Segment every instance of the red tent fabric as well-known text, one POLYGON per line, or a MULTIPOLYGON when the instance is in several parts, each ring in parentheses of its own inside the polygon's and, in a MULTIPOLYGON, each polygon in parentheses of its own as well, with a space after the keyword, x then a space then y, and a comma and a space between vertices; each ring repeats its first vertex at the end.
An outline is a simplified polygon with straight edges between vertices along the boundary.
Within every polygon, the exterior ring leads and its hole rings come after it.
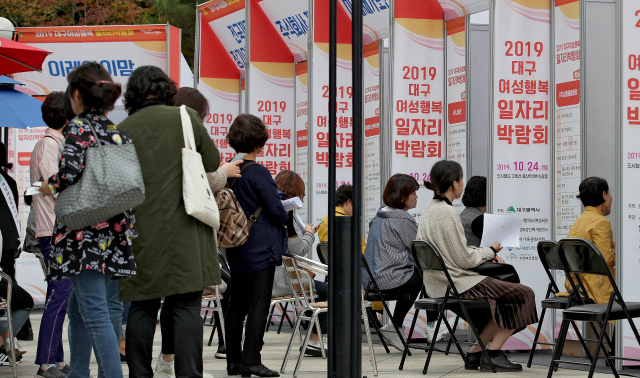
POLYGON ((13 73, 33 71, 41 71, 44 60, 51 52, 0 37, 0 75, 13 74, 13 73))

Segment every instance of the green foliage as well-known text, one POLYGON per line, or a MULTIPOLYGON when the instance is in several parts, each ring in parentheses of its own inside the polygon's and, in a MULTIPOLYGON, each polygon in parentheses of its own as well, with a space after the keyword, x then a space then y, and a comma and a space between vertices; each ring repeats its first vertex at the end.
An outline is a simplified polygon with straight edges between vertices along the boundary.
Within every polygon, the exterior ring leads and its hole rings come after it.
POLYGON ((193 68, 195 38, 196 5, 205 1, 189 0, 153 0, 153 6, 158 12, 162 19, 174 26, 179 27, 182 31, 182 51, 189 65, 193 68))

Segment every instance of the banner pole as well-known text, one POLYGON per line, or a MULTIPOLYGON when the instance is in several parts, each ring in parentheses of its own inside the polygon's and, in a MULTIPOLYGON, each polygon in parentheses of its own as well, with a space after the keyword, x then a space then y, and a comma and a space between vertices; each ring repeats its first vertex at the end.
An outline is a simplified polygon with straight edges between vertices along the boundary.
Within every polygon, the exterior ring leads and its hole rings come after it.
POLYGON ((166 40, 166 75, 170 77, 171 70, 170 72, 171 66, 171 39, 170 26, 168 21, 165 26, 166 40))
POLYGON ((493 148, 494 122, 494 69, 495 59, 494 55, 495 45, 495 0, 490 0, 490 23, 489 27, 490 31, 490 53, 489 76, 489 87, 490 91, 489 96, 489 119, 488 146, 488 162, 487 199, 487 213, 491 214, 494 211, 493 206, 493 148))
POLYGON ((194 54, 194 89, 198 89, 200 69, 200 59, 201 37, 201 16, 197 4, 195 8, 196 14, 195 39, 194 54))
MULTIPOLYGON (((622 65, 624 61, 621 59, 623 51, 622 45, 623 31, 622 19, 623 6, 622 1, 616 1, 616 46, 615 71, 616 77, 615 82, 616 94, 615 98, 616 108, 616 145, 617 163, 616 170, 616 180, 615 184, 618 189, 616 207, 618 220, 615 235, 618 245, 624 246, 623 239, 623 198, 623 161, 624 153, 622 150, 623 145, 622 140, 624 136, 622 124, 623 105, 622 100, 622 65)), ((625 290, 623 279, 624 253, 616 253, 616 275, 615 279, 621 291, 625 290)), ((615 323, 617 334, 615 338, 616 347, 616 351, 620 351, 624 357, 624 320, 617 320, 615 323)), ((624 368, 624 360, 615 360, 615 368, 620 371, 624 368)), ((581 26, 583 26, 582 16, 584 13, 584 25, 586 25, 586 7, 581 15, 581 26)), ((584 56, 581 51, 581 63, 584 56)), ((586 0, 581 0, 584 4, 586 6, 586 0)), ((584 75, 581 70, 581 80, 584 75)), ((584 33, 586 37, 586 27, 584 33)), ((581 40, 581 49, 583 45, 581 40)))
POLYGON ((307 47, 307 123, 307 180, 309 187, 309 194, 307 204, 308 212, 307 217, 310 224, 317 222, 313 217, 313 206, 315 199, 315 188, 311 188, 313 181, 314 152, 313 117, 313 108, 312 104, 313 98, 313 66, 314 26, 315 28, 314 17, 314 0, 308 0, 309 23, 307 47))
POLYGON ((250 12, 251 4, 252 0, 246 0, 245 3, 245 70, 245 94, 244 99, 245 103, 244 110, 245 113, 250 114, 249 92, 250 90, 250 77, 251 55, 251 18, 250 12))
MULTIPOLYGON (((387 110, 387 126, 383 141, 385 154, 382 155, 385 163, 384 168, 381 175, 384 183, 388 181, 391 176, 392 169, 393 137, 392 131, 394 126, 393 118, 394 106, 394 54, 395 16, 395 0, 389 0, 389 29, 388 66, 389 77, 388 81, 387 110)), ((383 313, 383 320, 385 316, 383 313)))
POLYGON ((470 103, 471 78, 470 71, 471 64, 470 53, 470 15, 465 15, 465 90, 465 121, 466 153, 465 151, 466 157, 467 180, 473 176, 472 165, 472 145, 470 125, 471 104, 470 103))

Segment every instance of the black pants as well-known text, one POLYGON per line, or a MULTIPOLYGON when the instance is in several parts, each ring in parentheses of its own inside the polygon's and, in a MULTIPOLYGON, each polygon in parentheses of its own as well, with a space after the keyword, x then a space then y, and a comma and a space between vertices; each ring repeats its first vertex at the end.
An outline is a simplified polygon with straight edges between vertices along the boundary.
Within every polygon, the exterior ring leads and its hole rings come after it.
MULTIPOLYGON (((173 346, 173 350, 161 351, 167 354, 175 354, 175 373, 177 378, 201 378, 203 370, 203 328, 200 313, 202 297, 202 291, 180 294, 166 297, 163 305, 162 316, 170 317, 171 321, 161 325, 163 341, 166 337, 171 341, 167 344, 173 346)), ((126 332, 126 352, 130 378, 152 378, 154 374, 151 364, 153 358, 152 351, 158 311, 161 303, 161 298, 142 301, 132 301, 129 313, 126 332)))
POLYGON ((0 267, 5 274, 9 275, 13 282, 16 282, 16 278, 15 276, 16 272, 15 265, 15 259, 14 255, 16 250, 5 250, 0 253, 1 254, 0 261, 0 267))
MULTIPOLYGON (((391 295, 406 294, 410 294, 410 299, 408 300, 397 301, 396 304, 393 316, 393 321, 398 327, 402 327, 405 318, 418 296, 423 285, 423 281, 420 272, 416 269, 415 269, 410 279, 402 285, 392 289, 385 290, 381 290, 382 293, 391 295)), ((436 321, 439 313, 432 311, 427 311, 427 317, 428 321, 436 321)))
POLYGON ((275 265, 270 265, 262 271, 248 273, 232 271, 233 283, 231 289, 229 307, 225 320, 227 344, 226 348, 228 364, 232 363, 250 365, 261 365, 261 351, 270 304, 275 270, 275 265), (247 316, 245 334, 244 349, 241 348, 243 323, 247 316))

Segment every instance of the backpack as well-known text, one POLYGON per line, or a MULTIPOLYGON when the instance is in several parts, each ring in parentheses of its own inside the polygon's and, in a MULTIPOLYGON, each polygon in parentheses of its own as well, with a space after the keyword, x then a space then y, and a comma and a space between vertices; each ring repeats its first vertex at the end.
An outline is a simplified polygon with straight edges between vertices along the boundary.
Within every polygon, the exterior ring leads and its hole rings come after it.
MULTIPOLYGON (((237 182, 237 178, 230 186, 221 190, 214 195, 219 209, 220 227, 217 236, 218 247, 228 248, 241 246, 247 241, 251 228, 256 221, 262 210, 261 206, 252 214, 250 218, 247 218, 232 189, 233 185, 237 182)), ((248 167, 258 163, 250 162, 242 166, 241 173, 248 167)))

